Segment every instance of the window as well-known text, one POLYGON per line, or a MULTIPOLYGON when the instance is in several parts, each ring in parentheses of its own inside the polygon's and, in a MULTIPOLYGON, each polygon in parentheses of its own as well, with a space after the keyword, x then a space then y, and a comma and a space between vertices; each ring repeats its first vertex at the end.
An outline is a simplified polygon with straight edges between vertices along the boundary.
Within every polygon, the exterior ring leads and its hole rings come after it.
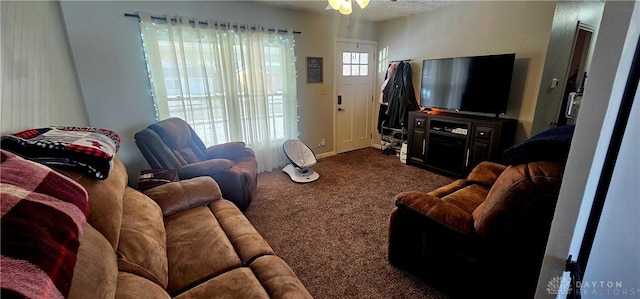
POLYGON ((368 76, 368 63, 369 55, 368 53, 350 52, 343 52, 342 55, 343 57, 342 62, 343 76, 368 76))
POLYGON ((378 73, 386 73, 388 66, 387 67, 388 61, 388 46, 381 49, 378 54, 379 59, 378 60, 378 73))
POLYGON ((285 140, 297 137, 297 103, 294 46, 293 33, 283 34, 232 28, 220 28, 175 22, 157 22, 141 18, 141 28, 147 65, 153 88, 154 100, 158 119, 179 117, 187 121, 207 146, 234 141, 243 141, 256 152, 260 172, 287 164, 281 148, 285 140))

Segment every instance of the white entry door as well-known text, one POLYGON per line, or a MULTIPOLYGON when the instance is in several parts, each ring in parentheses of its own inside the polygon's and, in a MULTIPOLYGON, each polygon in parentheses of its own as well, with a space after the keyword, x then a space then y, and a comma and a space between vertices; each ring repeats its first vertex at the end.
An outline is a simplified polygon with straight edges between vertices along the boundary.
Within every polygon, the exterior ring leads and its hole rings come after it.
POLYGON ((335 97, 336 129, 336 144, 338 153, 369 147, 371 143, 371 129, 372 123, 370 110, 373 97, 374 65, 375 43, 344 42, 340 41, 336 45, 336 86, 337 93, 335 97))

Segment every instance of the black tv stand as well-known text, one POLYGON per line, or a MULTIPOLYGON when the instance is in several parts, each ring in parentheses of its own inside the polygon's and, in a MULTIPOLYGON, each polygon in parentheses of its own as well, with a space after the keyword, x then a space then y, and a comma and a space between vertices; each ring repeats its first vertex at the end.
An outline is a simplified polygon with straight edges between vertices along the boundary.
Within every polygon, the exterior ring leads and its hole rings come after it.
POLYGON ((512 145, 517 123, 516 120, 497 117, 451 114, 433 111, 427 112, 414 111, 409 113, 407 164, 435 171, 453 177, 464 177, 479 163, 486 160, 500 162, 500 157, 503 150, 512 145))

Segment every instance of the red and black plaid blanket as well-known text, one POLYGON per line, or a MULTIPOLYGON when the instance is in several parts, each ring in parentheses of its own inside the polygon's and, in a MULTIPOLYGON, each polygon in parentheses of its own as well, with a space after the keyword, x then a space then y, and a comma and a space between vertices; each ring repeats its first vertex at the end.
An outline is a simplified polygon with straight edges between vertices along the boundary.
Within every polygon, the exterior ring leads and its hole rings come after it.
POLYGON ((79 241, 88 213, 88 199, 86 190, 78 183, 58 173, 43 165, 26 160, 4 150, 0 150, 0 192, 1 204, 0 227, 2 238, 0 263, 1 281, 1 298, 66 298, 69 293, 75 266, 79 241))
POLYGON ((86 127, 49 127, 28 130, 14 134, 3 136, 0 142, 3 149, 13 152, 23 157, 46 165, 78 168, 98 179, 103 179, 107 178, 112 165, 112 159, 119 149, 120 139, 117 133, 107 129, 86 127))

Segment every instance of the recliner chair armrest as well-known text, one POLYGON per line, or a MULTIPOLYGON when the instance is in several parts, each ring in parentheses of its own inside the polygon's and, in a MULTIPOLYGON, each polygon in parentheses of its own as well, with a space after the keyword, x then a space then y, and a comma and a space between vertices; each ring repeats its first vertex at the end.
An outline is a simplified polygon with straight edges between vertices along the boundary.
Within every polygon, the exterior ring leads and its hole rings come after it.
POLYGON ((474 232, 474 223, 471 215, 458 207, 440 199, 423 192, 410 191, 398 194, 395 199, 395 203, 398 208, 410 212, 414 215, 421 217, 427 217, 434 221, 458 232, 465 234, 474 232))
POLYGON ((205 154, 208 159, 229 159, 233 160, 242 157, 246 156, 250 156, 255 157, 253 150, 247 148, 245 142, 230 142, 228 143, 220 144, 209 147, 205 149, 205 154))
POLYGON ((143 191, 143 192, 157 203, 163 211, 163 216, 165 217, 200 206, 204 206, 215 200, 222 198, 221 190, 216 182, 210 177, 204 176, 165 184, 143 191))
POLYGON ((487 186, 493 185, 497 179, 507 167, 507 166, 492 162, 488 161, 484 161, 479 164, 471 171, 467 177, 467 180, 487 186))
POLYGON ((183 179, 184 179, 202 176, 209 176, 215 173, 228 171, 230 169, 235 165, 231 160, 225 159, 211 159, 203 161, 185 165, 178 169, 178 176, 183 179))

